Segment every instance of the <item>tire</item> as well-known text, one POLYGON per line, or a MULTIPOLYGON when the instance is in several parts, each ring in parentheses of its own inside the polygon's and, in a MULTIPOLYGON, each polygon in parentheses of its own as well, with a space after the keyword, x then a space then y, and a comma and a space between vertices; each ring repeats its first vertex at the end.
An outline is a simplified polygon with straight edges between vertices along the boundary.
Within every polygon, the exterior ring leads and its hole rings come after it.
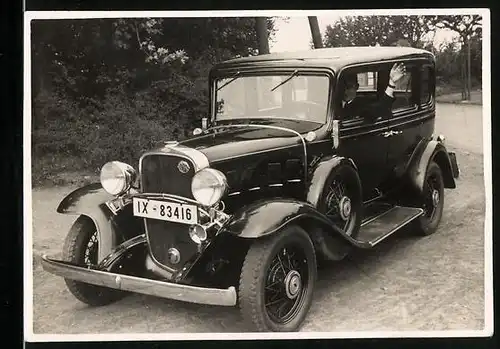
POLYGON ((290 226, 270 236, 262 238, 253 242, 248 251, 241 270, 239 290, 239 306, 243 318, 255 331, 268 332, 290 332, 297 331, 302 326, 311 305, 317 271, 315 250, 309 235, 301 228, 297 226, 290 226), (276 306, 287 314, 281 316, 274 311, 276 306), (291 253, 287 254, 286 249, 291 253), (271 296, 272 301, 268 301, 271 296))
MULTIPOLYGON (((65 240, 63 248, 63 260, 82 266, 91 265, 97 263, 97 231, 95 225, 91 219, 85 216, 80 216, 72 226, 65 240), (88 255, 86 255, 88 249, 88 255)), ((75 297, 82 302, 92 306, 102 306, 110 304, 123 298, 127 293, 123 291, 113 289, 89 284, 65 278, 65 282, 68 289, 75 297)))
POLYGON ((362 220, 362 196, 360 179, 356 170, 350 166, 340 166, 332 171, 325 183, 323 192, 318 203, 318 210, 331 218, 333 222, 346 232, 347 235, 355 239, 358 235, 362 220), (341 207, 345 206, 346 201, 350 205, 349 214, 345 212, 341 213, 341 207))
POLYGON ((418 235, 427 236, 436 232, 442 217, 444 204, 444 182, 442 172, 438 164, 434 162, 431 162, 428 167, 424 182, 423 193, 421 199, 421 205, 424 210, 424 215, 420 216, 416 221, 416 231, 418 235))

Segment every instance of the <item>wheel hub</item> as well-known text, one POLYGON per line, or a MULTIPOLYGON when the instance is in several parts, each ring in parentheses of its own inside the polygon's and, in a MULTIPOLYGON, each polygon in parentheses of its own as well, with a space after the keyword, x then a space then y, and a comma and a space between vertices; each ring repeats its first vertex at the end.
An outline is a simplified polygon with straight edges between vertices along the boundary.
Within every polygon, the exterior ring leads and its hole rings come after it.
POLYGON ((295 299, 298 295, 302 289, 302 285, 300 273, 299 273, 295 270, 293 270, 289 272, 285 278, 285 288, 286 294, 289 299, 295 299))
POLYGON ((341 217, 344 221, 348 220, 348 219, 351 214, 352 207, 350 198, 346 196, 343 196, 340 201, 339 204, 339 212, 341 217))
POLYGON ((437 207, 439 203, 440 199, 439 195, 439 191, 437 190, 433 190, 432 195, 432 202, 434 207, 437 207))

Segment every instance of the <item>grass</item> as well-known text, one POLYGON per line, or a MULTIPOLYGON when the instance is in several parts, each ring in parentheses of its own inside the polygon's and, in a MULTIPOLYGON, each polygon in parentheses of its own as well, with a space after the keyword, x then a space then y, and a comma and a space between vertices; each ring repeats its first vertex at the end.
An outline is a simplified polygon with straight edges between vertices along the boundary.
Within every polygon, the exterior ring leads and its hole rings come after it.
POLYGON ((33 188, 39 188, 55 186, 81 186, 99 181, 99 169, 95 169, 93 170, 86 167, 82 159, 77 157, 48 155, 43 157, 32 157, 32 184, 33 188))

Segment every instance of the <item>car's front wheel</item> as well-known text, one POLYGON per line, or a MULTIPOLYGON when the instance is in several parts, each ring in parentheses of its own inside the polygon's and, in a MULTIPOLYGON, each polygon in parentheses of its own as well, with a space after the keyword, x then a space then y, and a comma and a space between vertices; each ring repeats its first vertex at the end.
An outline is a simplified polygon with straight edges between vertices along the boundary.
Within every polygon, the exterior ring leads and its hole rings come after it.
POLYGON ((243 264, 240 278, 239 297, 239 303, 242 315, 248 324, 257 331, 272 332, 296 331, 302 326, 311 305, 317 270, 314 246, 308 234, 298 226, 289 226, 271 236, 265 237, 255 241, 250 247, 243 264))
MULTIPOLYGON (((63 248, 63 260, 82 266, 91 266, 97 263, 98 240, 97 235, 97 230, 92 220, 85 216, 80 216, 72 226, 65 240, 63 248)), ((92 306, 101 306, 109 304, 122 299, 127 293, 123 291, 108 288, 89 284, 69 279, 64 279, 68 289, 79 301, 92 306)))

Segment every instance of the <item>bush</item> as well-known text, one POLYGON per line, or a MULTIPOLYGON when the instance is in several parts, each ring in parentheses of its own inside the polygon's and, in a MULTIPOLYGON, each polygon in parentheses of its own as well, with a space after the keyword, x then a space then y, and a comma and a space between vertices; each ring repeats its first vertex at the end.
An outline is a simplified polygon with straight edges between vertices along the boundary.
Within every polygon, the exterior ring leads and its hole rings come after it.
MULTIPOLYGON (((83 107, 76 103, 53 94, 42 94, 34 100, 32 144, 33 178, 36 183, 66 171, 86 171, 97 174, 103 164, 112 160, 127 162, 137 168, 139 156, 145 151, 162 145, 164 141, 172 139, 175 133, 183 134, 185 124, 180 124, 169 116, 170 111, 165 103, 158 101, 150 94, 137 94, 131 97, 122 91, 117 90, 108 92, 103 102, 90 101, 83 107)), ((183 108, 178 113, 178 120, 187 120, 185 114, 190 111, 183 108)))

